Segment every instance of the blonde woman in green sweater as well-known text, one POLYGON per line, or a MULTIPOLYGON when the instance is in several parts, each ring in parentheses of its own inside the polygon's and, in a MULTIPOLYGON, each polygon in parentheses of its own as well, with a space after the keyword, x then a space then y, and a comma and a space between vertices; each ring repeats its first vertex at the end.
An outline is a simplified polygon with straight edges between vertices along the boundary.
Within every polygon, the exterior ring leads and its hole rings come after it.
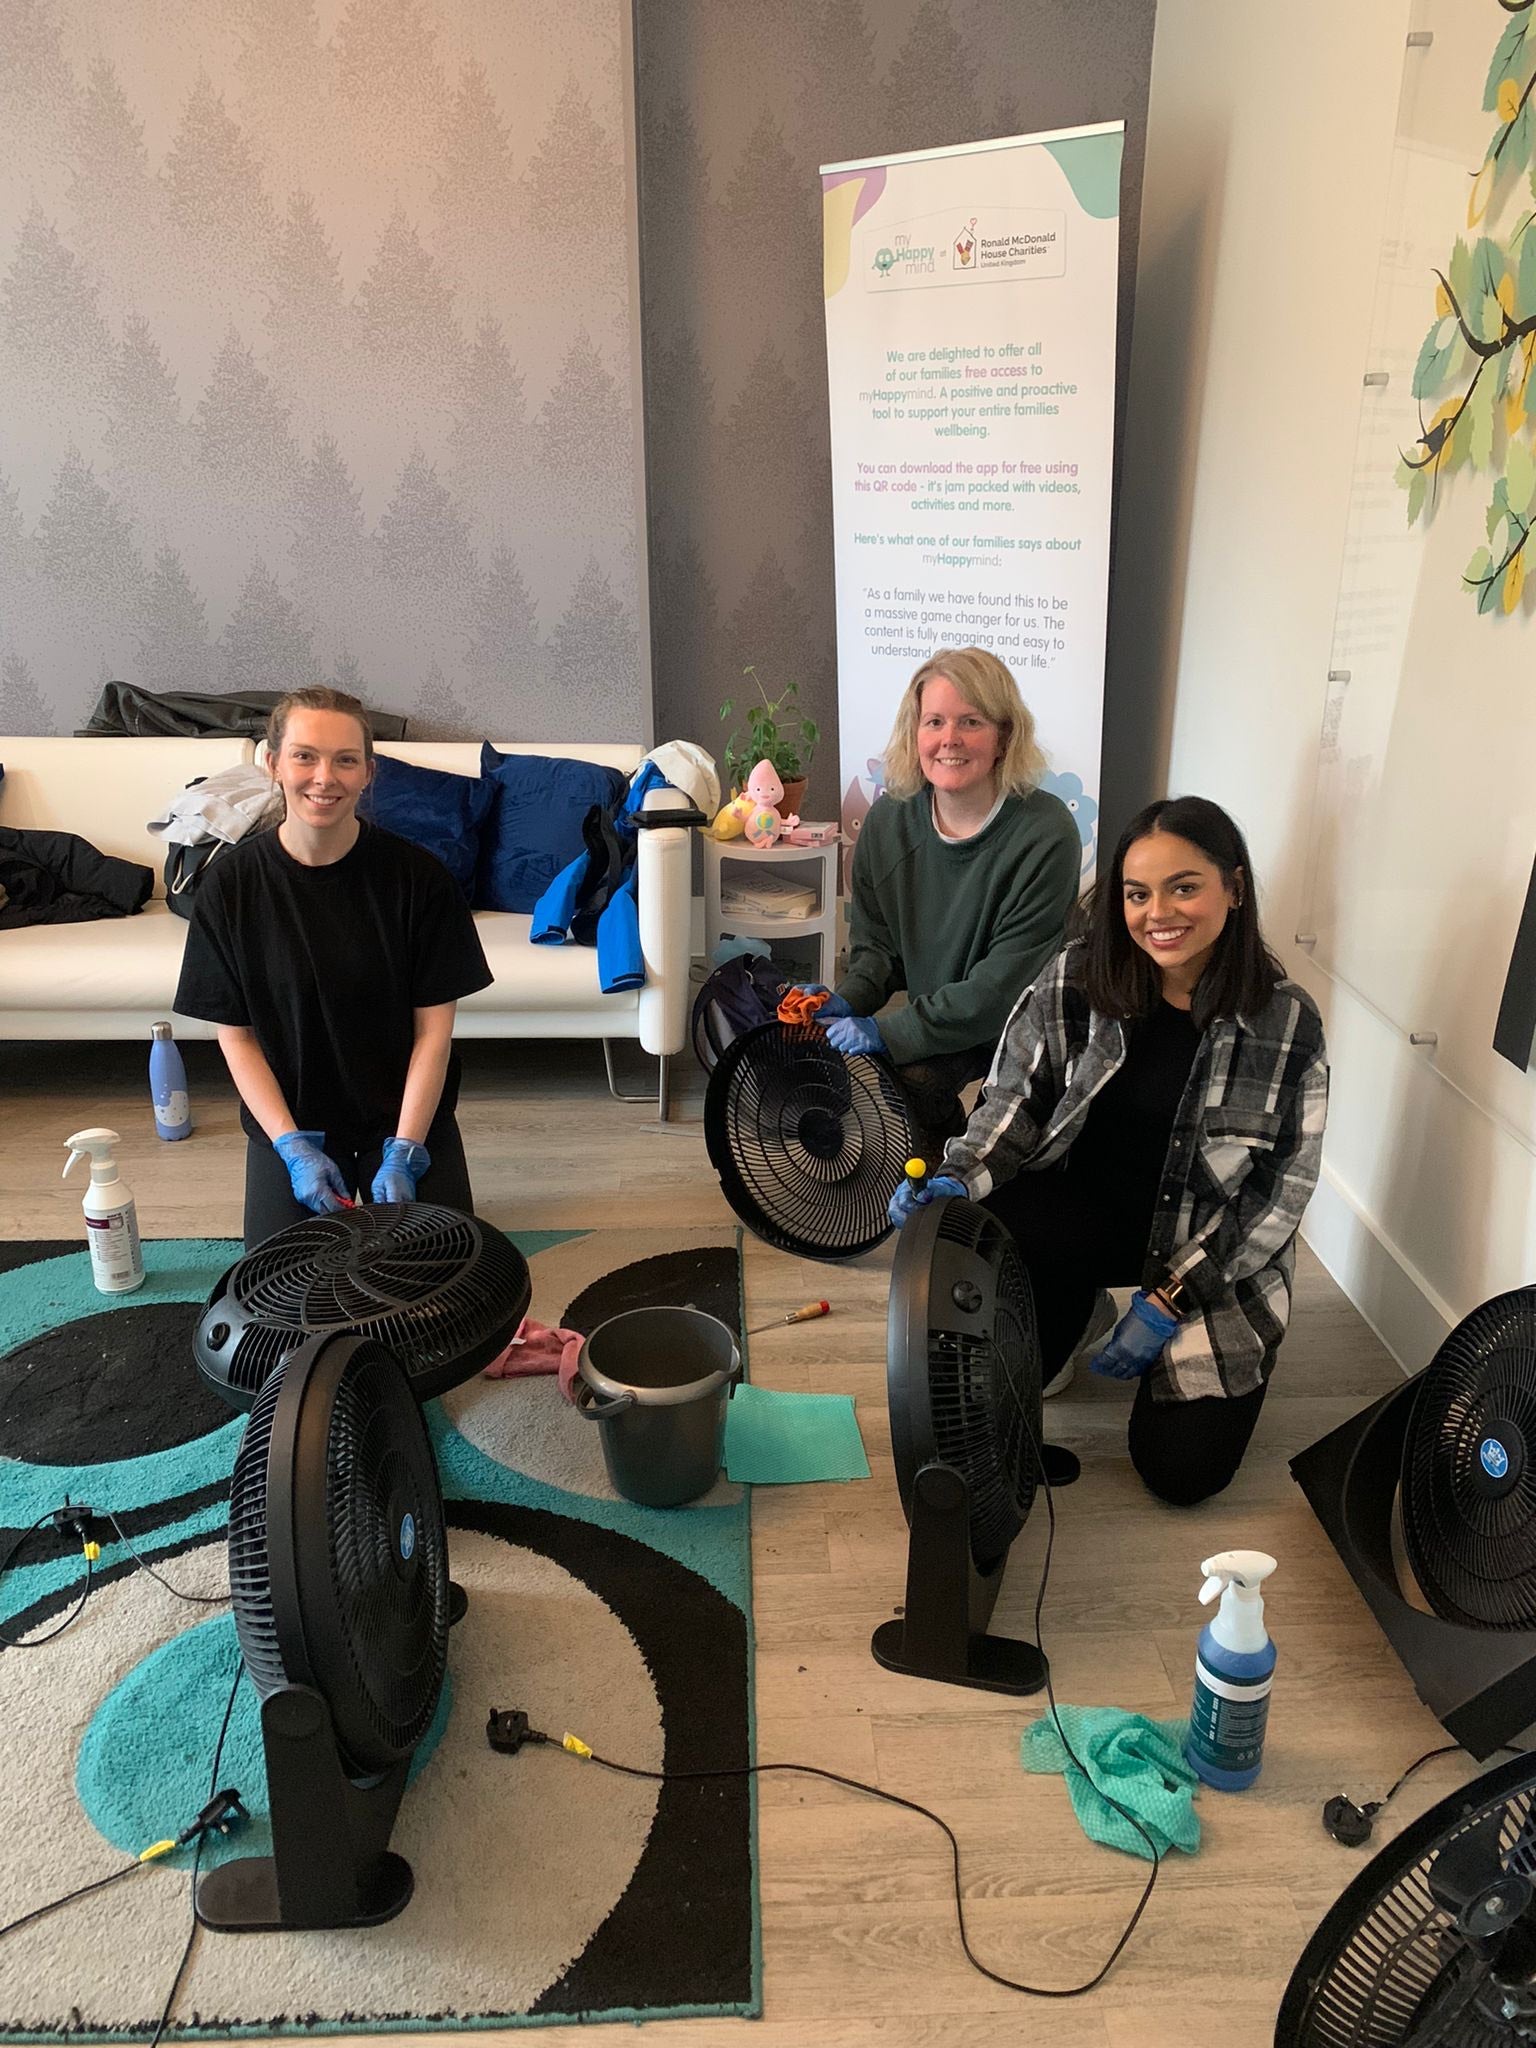
POLYGON ((1038 787, 1044 766, 1031 715, 1007 666, 990 651, 974 648, 939 650, 916 671, 903 697, 885 757, 886 793, 868 812, 853 857, 848 969, 821 1012, 831 1042, 844 1052, 884 1052, 893 1061, 908 1101, 920 1150, 933 1159, 965 1126, 959 1091, 985 1074, 1013 1004, 1058 951, 1078 886, 1082 848, 1076 823, 1061 800, 1038 787))

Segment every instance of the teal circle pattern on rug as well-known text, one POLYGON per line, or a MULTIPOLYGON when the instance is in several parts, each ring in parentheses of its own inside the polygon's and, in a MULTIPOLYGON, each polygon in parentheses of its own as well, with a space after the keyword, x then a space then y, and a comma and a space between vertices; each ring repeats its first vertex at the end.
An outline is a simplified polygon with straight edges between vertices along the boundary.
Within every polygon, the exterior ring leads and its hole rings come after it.
MULTIPOLYGON (((240 1655, 232 1616, 222 1615, 189 1627, 132 1668, 98 1707, 81 1742, 76 1768, 76 1793, 91 1824, 115 1847, 130 1855, 186 1826, 208 1800, 214 1747, 240 1655)), ((239 1786, 252 1821, 229 1838, 208 1837, 201 1862, 206 1866, 238 1856, 270 1856, 272 1844, 258 1701, 252 1684, 242 1681, 236 1696, 218 1772, 220 1786, 239 1786)), ((451 1685, 446 1679, 435 1715, 411 1762, 410 1779, 416 1778, 441 1740, 452 1710, 451 1685)), ((190 1845, 169 1859, 189 1863, 194 1853, 190 1845)))
MULTIPOLYGON (((0 1356, 49 1331, 116 1305, 126 1315, 145 1302, 201 1302, 241 1250, 237 1240, 195 1239, 145 1243, 146 1284, 130 1296, 113 1298, 96 1292, 86 1251, 15 1268, 5 1275, 0 1290, 0 1356)), ((126 1511, 153 1499, 167 1499, 228 1478, 245 1417, 232 1413, 227 1424, 194 1441, 139 1457, 81 1465, 32 1465, 13 1460, 0 1461, 5 1521, 22 1528, 58 1505, 66 1495, 87 1500, 101 1510, 126 1511)), ((184 1362, 168 1361, 166 1369, 196 1372, 190 1355, 184 1362)))

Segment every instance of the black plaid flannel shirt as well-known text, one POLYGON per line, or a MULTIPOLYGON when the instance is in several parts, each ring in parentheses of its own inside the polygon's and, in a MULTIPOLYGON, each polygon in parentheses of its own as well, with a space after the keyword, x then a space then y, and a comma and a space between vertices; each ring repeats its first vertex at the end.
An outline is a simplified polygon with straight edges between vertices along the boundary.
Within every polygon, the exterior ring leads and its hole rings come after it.
MULTIPOLYGON (((1153 1372, 1152 1395, 1160 1400, 1243 1395, 1264 1384, 1288 1321, 1297 1227, 1319 1177, 1329 1075, 1321 1019, 1311 998, 1296 983, 1281 981, 1262 1012, 1250 1019, 1214 1019, 1202 1035, 1172 1132, 1143 1272, 1146 1289, 1177 1279, 1184 1284, 1184 1317, 1153 1372)), ((1083 946, 1067 946, 1014 1007, 968 1129, 946 1147, 943 1170, 960 1178, 977 1201, 1021 1170, 1044 1168, 1062 1159, 1082 1127, 1090 1102, 1126 1059, 1126 1038, 1121 1022, 1091 1012, 1082 983, 1083 946)))

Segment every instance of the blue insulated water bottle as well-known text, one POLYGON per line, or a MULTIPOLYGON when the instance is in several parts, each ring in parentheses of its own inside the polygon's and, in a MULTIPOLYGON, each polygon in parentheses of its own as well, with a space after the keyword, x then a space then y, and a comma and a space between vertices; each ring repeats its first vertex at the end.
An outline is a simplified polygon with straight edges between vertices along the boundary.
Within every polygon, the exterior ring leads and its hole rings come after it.
POLYGON ((174 1041, 170 1022, 153 1023, 149 1073, 156 1131, 161 1140, 173 1141, 185 1138, 192 1129, 187 1077, 182 1057, 174 1041))

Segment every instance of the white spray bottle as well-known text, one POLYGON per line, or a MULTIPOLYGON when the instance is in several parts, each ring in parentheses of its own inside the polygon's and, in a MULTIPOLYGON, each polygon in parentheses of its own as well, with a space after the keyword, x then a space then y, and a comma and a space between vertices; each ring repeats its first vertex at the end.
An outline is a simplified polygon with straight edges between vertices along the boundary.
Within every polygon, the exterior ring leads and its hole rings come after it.
POLYGON ((142 1285, 145 1275, 134 1197, 119 1175, 114 1149, 121 1141, 117 1132, 97 1126, 77 1132, 67 1141, 71 1152, 63 1173, 67 1176, 79 1158, 90 1157, 90 1183, 83 1204, 94 1282, 99 1292, 111 1293, 132 1291, 142 1285))
POLYGON ((1204 1606, 1221 1595, 1219 1611, 1201 1632, 1197 1646, 1195 1686, 1185 1756, 1202 1781, 1219 1789, 1238 1790, 1252 1784, 1259 1774, 1277 1652, 1265 1626, 1262 1584, 1276 1570, 1276 1560, 1264 1552, 1235 1550, 1209 1557, 1201 1566, 1204 1579, 1199 1598, 1204 1606))

